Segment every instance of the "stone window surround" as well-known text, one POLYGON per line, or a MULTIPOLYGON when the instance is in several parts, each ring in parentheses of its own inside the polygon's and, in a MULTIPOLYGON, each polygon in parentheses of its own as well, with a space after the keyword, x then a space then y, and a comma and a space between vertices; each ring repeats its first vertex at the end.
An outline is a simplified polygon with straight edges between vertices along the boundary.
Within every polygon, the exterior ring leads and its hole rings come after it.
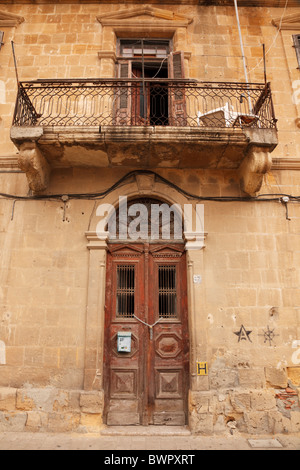
POLYGON ((127 9, 114 13, 105 14, 97 18, 102 27, 102 49, 98 54, 100 61, 100 74, 101 78, 112 78, 115 74, 115 65, 117 61, 117 39, 122 38, 140 37, 173 39, 173 46, 175 51, 185 51, 185 69, 188 73, 188 62, 192 54, 187 49, 187 26, 192 23, 193 19, 185 16, 176 14, 171 11, 159 9, 149 6, 144 8, 127 9))
POLYGON ((25 20, 22 16, 11 13, 5 12, 1 10, 0 11, 0 28, 9 28, 16 27, 20 24, 24 22, 25 20))

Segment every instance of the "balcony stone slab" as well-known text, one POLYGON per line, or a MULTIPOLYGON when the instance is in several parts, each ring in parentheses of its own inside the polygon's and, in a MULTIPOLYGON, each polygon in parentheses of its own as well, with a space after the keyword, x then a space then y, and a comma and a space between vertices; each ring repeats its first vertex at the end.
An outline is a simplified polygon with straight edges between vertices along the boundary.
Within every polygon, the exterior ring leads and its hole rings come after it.
POLYGON ((252 194, 259 190, 264 173, 269 169, 272 162, 270 154, 277 144, 277 134, 276 129, 239 128, 176 127, 166 126, 108 126, 96 127, 79 126, 75 127, 11 127, 11 138, 20 151, 19 165, 30 178, 30 187, 35 192, 45 190, 51 169, 71 167, 121 167, 150 169, 157 168, 235 169, 240 172, 242 185, 245 191, 252 194), (35 157, 28 160, 28 146, 30 142, 31 154, 35 152, 35 157), (27 161, 36 162, 30 166, 27 161))

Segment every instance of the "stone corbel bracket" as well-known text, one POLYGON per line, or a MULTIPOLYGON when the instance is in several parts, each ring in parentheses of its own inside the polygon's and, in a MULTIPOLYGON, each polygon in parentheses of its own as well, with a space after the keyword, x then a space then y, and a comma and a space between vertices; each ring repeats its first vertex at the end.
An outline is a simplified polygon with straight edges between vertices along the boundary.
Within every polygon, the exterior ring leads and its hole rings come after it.
POLYGON ((241 186, 244 192, 254 197, 260 189, 262 185, 264 176, 267 172, 271 170, 272 164, 272 157, 269 152, 268 148, 253 146, 248 153, 246 157, 243 161, 240 167, 240 176, 241 186))
POLYGON ((17 145, 19 152, 18 165, 20 169, 26 173, 29 186, 33 193, 39 193, 45 190, 48 186, 51 169, 47 161, 37 146, 37 141, 43 136, 43 128, 39 127, 31 128, 23 128, 13 127, 11 130, 11 140, 17 145))
POLYGON ((241 164, 239 170, 240 181, 242 190, 251 196, 255 196, 256 194, 261 188, 263 181, 264 175, 270 171, 273 163, 271 153, 276 147, 278 143, 277 136, 277 132, 275 129, 263 130, 263 132, 258 132, 262 129, 244 129, 244 132, 250 144, 244 159, 241 164))

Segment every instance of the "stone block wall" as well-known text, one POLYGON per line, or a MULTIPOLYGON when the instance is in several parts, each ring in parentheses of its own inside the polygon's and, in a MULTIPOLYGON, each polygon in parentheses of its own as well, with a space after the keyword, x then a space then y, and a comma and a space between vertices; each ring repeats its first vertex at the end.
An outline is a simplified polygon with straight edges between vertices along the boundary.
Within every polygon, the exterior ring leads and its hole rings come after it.
POLYGON ((80 390, 65 390, 52 387, 38 388, 27 387, 22 389, 10 388, 0 388, 0 432, 18 432, 22 431, 35 432, 98 432, 102 425, 103 395, 101 392, 87 392, 80 390))
POLYGON ((257 381, 253 380, 251 384, 243 385, 239 380, 244 370, 236 370, 236 387, 230 387, 230 383, 209 391, 199 391, 191 392, 189 404, 190 410, 190 426, 195 434, 219 434, 240 432, 254 435, 265 434, 298 433, 300 425, 300 366, 297 370, 298 379, 293 382, 288 378, 288 371, 271 368, 265 368, 263 375, 266 383, 262 384, 258 373, 257 381), (274 378, 270 382, 270 377, 274 378))
MULTIPOLYGON (((191 392, 189 399, 190 420, 189 424, 193 433, 203 435, 235 433, 239 432, 258 435, 267 434, 298 433, 300 424, 300 387, 294 384, 287 376, 286 371, 281 371, 281 375, 285 375, 287 384, 285 388, 270 387, 266 389, 260 387, 251 389, 247 387, 225 388, 220 388, 216 390, 191 392)), ((103 392, 90 391, 58 389, 53 387, 38 388, 26 387, 20 389, 3 387, 0 390, 0 432, 11 432, 99 432, 103 426, 102 416, 104 403, 103 392)), ((265 370, 266 378, 270 371, 265 370)))

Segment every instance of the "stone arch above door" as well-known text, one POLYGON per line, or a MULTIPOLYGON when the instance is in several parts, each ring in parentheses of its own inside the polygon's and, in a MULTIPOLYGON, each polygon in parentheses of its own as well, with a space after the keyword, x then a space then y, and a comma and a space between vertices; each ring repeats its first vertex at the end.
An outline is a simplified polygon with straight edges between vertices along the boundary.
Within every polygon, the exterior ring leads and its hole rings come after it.
POLYGON ((127 234, 127 241, 136 242, 140 241, 152 243, 155 242, 177 242, 184 243, 184 237, 183 216, 180 204, 171 204, 163 200, 157 198, 144 196, 140 196, 136 198, 123 200, 119 205, 116 211, 111 215, 106 229, 109 233, 108 238, 110 242, 121 240, 122 235, 127 234), (110 226, 114 229, 114 234, 109 230, 110 226))
POLYGON ((204 205, 199 203, 195 200, 188 199, 170 183, 170 184, 159 177, 153 172, 143 171, 134 173, 128 181, 128 183, 115 188, 105 199, 101 199, 91 215, 90 228, 86 235, 88 242, 87 249, 105 248, 106 244, 109 240, 107 229, 107 222, 118 209, 121 198, 127 197, 127 202, 144 198, 155 200, 159 204, 166 204, 174 209, 181 214, 184 221, 182 239, 177 241, 184 241, 187 250, 192 249, 200 250, 205 247, 205 241, 207 234, 204 229, 204 205))

